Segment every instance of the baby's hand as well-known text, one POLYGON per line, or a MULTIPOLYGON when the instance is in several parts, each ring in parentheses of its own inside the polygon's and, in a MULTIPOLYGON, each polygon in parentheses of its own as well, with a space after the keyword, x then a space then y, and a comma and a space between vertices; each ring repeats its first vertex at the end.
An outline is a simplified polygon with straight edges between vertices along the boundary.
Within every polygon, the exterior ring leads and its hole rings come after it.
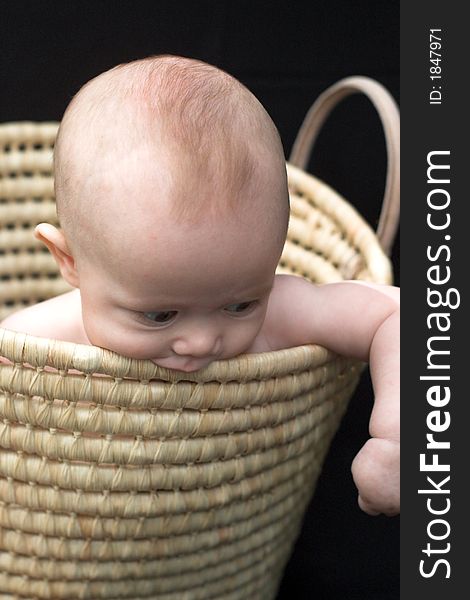
POLYGON ((399 361, 400 350, 399 345, 399 308, 380 324, 375 333, 370 347, 369 364, 375 396, 374 404, 369 425, 369 430, 371 437, 357 454, 352 465, 352 472, 359 494, 358 501, 360 508, 370 515, 376 515, 383 513, 389 517, 400 513, 400 424, 399 383, 400 374, 399 361))
POLYGON ((377 515, 383 513, 388 516, 397 515, 400 511, 400 442, 394 440, 370 438, 356 456, 352 464, 352 474, 359 493, 358 502, 361 509, 370 515, 377 515))
POLYGON ((358 500, 360 508, 370 515, 384 514, 392 517, 400 512, 400 417, 399 394, 399 332, 398 327, 399 315, 395 313, 379 327, 372 343, 370 355, 370 367, 375 394, 375 399, 369 425, 369 430, 371 437, 357 454, 352 465, 352 472, 359 494, 358 500))
POLYGON ((370 356, 370 367, 375 394, 375 400, 369 425, 371 439, 367 441, 358 453, 352 464, 352 472, 359 494, 358 502, 363 511, 373 516, 382 513, 392 517, 400 512, 400 428, 399 373, 400 360, 398 344, 398 337, 392 334, 397 330, 397 321, 399 317, 395 314, 379 328, 372 344, 370 356))

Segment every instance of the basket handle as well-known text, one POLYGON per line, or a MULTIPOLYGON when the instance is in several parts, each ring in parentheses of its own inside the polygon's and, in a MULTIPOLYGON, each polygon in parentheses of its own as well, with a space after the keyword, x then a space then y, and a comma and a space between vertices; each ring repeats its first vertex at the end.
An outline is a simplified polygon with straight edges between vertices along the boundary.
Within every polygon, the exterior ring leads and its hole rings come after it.
POLYGON ((370 78, 361 76, 353 76, 341 80, 324 91, 317 99, 307 113, 295 139, 289 160, 293 165, 305 170, 320 129, 332 110, 340 101, 348 96, 359 92, 365 94, 374 105, 379 115, 384 130, 388 158, 385 191, 377 232, 377 236, 385 252, 389 255, 398 226, 400 207, 400 120, 398 107, 389 92, 381 84, 370 78))

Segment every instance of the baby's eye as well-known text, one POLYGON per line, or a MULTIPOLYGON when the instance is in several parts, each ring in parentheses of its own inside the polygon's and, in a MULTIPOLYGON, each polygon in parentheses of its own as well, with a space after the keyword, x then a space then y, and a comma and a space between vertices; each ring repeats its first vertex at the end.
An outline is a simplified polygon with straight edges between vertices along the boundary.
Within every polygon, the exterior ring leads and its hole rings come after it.
POLYGON ((176 317, 177 311, 159 311, 155 312, 147 312, 143 313, 144 317, 149 320, 157 324, 166 324, 172 321, 176 317))
POLYGON ((253 308, 256 303, 256 301, 245 301, 247 302, 236 303, 228 306, 224 308, 225 311, 232 314, 239 314, 247 312, 251 309, 253 308))

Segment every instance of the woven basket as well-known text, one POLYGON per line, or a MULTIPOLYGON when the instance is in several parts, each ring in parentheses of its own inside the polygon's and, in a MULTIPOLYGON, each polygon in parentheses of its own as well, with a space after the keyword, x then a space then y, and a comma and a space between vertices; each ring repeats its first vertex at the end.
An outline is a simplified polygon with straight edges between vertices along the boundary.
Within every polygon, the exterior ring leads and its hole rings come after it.
MULTIPOLYGON (((160 368, 150 361, 129 359, 101 348, 30 336, 0 328, 0 463, 0 599, 154 598, 159 600, 274 599, 326 453, 360 375, 362 364, 341 358, 314 344, 270 353, 246 355, 214 363, 199 372, 187 374, 160 368)), ((69 290, 48 251, 32 236, 36 223, 46 221, 57 225, 51 168, 52 150, 58 123, 23 123, 0 124, 0 320, 11 312, 69 290)), ((288 236, 278 272, 295 273, 320 283, 352 278, 391 283, 391 266, 374 233, 350 205, 329 187, 292 165, 288 165, 292 213, 288 236)), ((317 131, 334 104, 344 96, 361 90, 374 102, 382 118, 388 146, 389 167, 380 236, 388 250, 396 228, 398 189, 398 110, 381 85, 365 78, 348 78, 329 89, 315 102, 300 131, 290 161, 304 167, 317 131)))

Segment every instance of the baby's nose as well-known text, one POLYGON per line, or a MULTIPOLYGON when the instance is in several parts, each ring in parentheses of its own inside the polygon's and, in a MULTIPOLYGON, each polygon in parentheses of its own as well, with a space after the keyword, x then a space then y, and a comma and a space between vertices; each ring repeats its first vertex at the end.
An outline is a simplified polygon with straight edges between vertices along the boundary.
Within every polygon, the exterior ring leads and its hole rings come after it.
POLYGON ((203 357, 217 354, 220 343, 218 336, 213 334, 208 331, 200 331, 189 334, 185 337, 174 341, 172 348, 175 353, 182 356, 203 357))

